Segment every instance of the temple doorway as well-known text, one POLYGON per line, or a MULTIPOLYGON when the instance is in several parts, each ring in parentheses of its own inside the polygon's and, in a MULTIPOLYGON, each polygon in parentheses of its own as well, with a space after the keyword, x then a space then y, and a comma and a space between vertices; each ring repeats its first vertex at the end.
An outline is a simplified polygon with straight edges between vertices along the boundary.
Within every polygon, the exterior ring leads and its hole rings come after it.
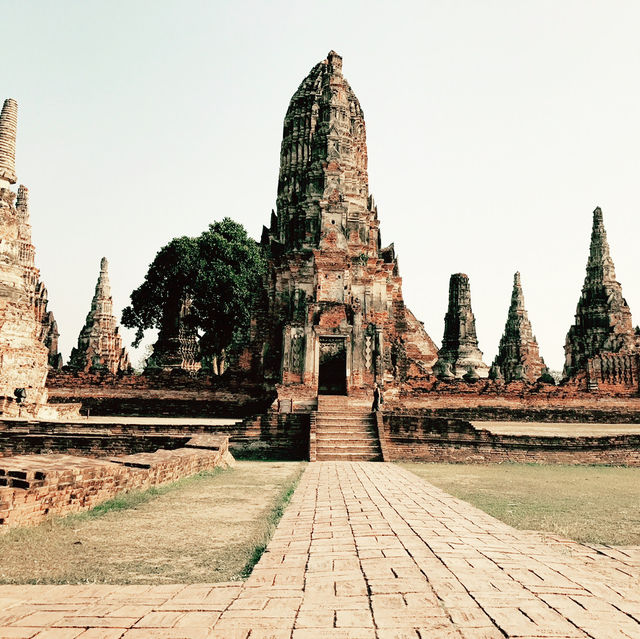
POLYGON ((318 393, 330 395, 346 395, 347 391, 346 376, 346 345, 344 337, 319 337, 319 360, 318 393))

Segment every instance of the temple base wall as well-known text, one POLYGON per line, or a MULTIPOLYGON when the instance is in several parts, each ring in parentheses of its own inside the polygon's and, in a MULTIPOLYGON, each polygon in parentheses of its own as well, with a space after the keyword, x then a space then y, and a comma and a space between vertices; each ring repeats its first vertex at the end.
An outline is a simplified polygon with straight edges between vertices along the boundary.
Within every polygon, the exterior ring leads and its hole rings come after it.
POLYGON ((640 435, 619 435, 592 437, 553 437, 495 434, 483 429, 476 429, 468 422, 457 419, 450 419, 411 414, 400 415, 385 413, 383 419, 382 437, 385 461, 412 461, 458 463, 500 463, 507 462, 561 464, 599 464, 640 466, 640 435))
POLYGON ((16 455, 59 453, 95 457, 150 452, 163 448, 169 450, 187 446, 191 437, 214 436, 228 438, 230 450, 236 455, 289 459, 305 459, 308 454, 308 446, 310 415, 306 413, 285 414, 272 412, 251 417, 240 421, 218 424, 202 422, 151 423, 95 422, 90 421, 86 423, 0 420, 0 458, 16 455))
POLYGON ((50 403, 76 402, 82 404, 82 414, 109 416, 132 416, 241 417, 265 411, 273 401, 275 394, 260 384, 254 384, 233 379, 200 376, 194 377, 184 373, 161 375, 117 375, 59 371, 52 371, 47 381, 50 403))

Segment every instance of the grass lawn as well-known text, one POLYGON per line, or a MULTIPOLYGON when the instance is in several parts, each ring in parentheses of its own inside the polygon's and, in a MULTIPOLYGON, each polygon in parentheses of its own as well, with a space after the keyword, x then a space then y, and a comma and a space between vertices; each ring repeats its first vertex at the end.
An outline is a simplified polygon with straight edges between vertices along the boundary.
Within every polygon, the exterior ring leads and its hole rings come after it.
POLYGON ((83 583, 87 582, 137 584, 189 583, 229 581, 245 577, 259 557, 279 518, 305 465, 298 462, 263 462, 241 461, 235 468, 204 473, 149 491, 126 494, 87 512, 49 520, 34 528, 13 529, 0 537, 0 583, 83 583))
POLYGON ((449 493, 472 504, 515 528, 551 532, 582 542, 615 545, 640 545, 640 468, 522 464, 515 463, 482 465, 471 464, 403 463, 400 465, 449 493))

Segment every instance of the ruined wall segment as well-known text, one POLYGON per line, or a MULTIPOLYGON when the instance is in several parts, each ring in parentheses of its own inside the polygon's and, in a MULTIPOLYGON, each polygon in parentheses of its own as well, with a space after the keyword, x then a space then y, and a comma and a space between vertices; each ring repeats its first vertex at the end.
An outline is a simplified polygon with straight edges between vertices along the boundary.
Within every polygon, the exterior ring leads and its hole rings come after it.
POLYGON ((450 276, 448 311, 445 316, 445 325, 442 346, 438 354, 438 359, 436 370, 439 377, 444 378, 461 378, 468 376, 479 378, 487 378, 490 369, 482 360, 482 353, 479 349, 474 316, 471 305, 470 285, 468 275, 461 273, 457 273, 450 276))
POLYGON ((622 288, 617 280, 604 225, 602 211, 599 207, 594 210, 590 247, 585 279, 577 306, 574 323, 570 328, 566 338, 564 376, 568 378, 584 378, 590 389, 597 388, 599 384, 638 386, 638 356, 640 339, 633 327, 630 309, 622 294, 622 288))
POLYGON ((518 380, 525 380, 534 383, 547 369, 539 352, 539 348, 531 326, 525 306, 520 274, 516 272, 514 276, 514 281, 510 305, 504 331, 499 344, 498 354, 494 360, 492 368, 496 374, 507 382, 518 380))
POLYGON ((270 226, 264 229, 262 242, 270 261, 267 308, 254 324, 254 369, 272 381, 308 390, 310 395, 322 391, 320 373, 325 357, 331 358, 342 349, 345 359, 346 393, 350 394, 372 388, 374 381, 392 386, 411 375, 428 376, 437 356, 437 349, 423 328, 404 306, 401 281, 393 245, 382 248, 379 230, 378 211, 368 186, 366 132, 362 107, 342 72, 342 58, 332 50, 325 60, 314 66, 292 97, 284 122, 276 212, 272 212, 270 226))
POLYGON ((127 352, 123 345, 116 318, 113 313, 113 302, 108 274, 108 261, 103 256, 100 266, 100 272, 89 312, 86 319, 85 324, 80 333, 77 347, 72 350, 69 363, 70 368, 87 372, 92 371, 102 371, 114 374, 131 371, 131 366, 127 352))

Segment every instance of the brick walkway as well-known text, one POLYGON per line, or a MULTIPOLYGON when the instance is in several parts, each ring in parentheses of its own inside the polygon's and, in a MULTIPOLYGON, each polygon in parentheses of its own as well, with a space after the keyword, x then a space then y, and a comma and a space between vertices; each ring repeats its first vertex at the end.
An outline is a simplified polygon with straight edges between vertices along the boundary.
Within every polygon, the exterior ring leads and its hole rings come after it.
POLYGON ((517 531, 392 464, 329 462, 310 464, 262 560, 244 585, 232 584, 176 586, 0 586, 0 637, 128 638, 143 637, 251 639, 363 638, 393 639, 489 639, 506 637, 537 638, 640 638, 640 551, 591 547, 517 531))

